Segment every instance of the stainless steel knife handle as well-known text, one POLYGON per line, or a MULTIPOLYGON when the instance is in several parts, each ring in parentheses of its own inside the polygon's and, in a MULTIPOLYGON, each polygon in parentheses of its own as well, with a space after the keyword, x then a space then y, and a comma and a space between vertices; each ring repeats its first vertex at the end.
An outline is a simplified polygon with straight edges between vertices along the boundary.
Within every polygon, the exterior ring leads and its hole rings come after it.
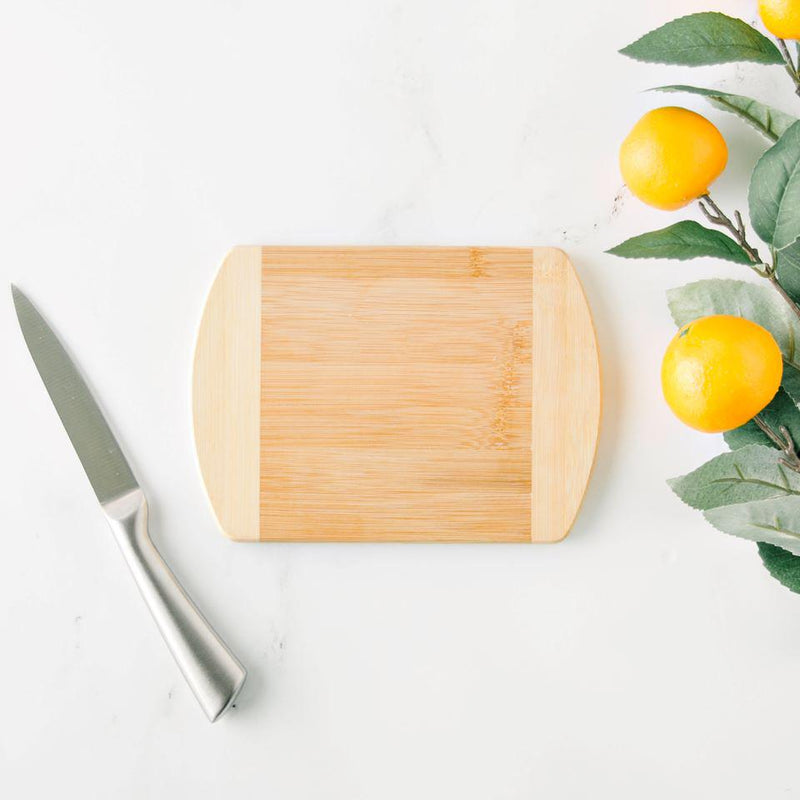
POLYGON ((163 559, 150 538, 147 521, 147 502, 140 488, 103 505, 103 509, 137 585, 164 639, 186 680, 209 720, 213 723, 230 707, 246 679, 246 670, 198 610, 163 559))

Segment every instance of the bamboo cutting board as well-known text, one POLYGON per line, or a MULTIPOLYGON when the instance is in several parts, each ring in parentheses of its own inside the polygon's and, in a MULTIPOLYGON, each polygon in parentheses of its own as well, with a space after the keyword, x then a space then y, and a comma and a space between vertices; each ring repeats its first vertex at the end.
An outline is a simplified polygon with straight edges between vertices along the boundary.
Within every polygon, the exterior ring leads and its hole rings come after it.
POLYGON ((600 417, 600 384, 597 348, 590 313, 576 274, 564 252, 551 248, 354 248, 237 246, 226 258, 209 294, 198 335, 193 374, 194 430, 200 466, 211 502, 223 532, 237 540, 556 542, 568 533, 582 500, 594 458, 600 417))

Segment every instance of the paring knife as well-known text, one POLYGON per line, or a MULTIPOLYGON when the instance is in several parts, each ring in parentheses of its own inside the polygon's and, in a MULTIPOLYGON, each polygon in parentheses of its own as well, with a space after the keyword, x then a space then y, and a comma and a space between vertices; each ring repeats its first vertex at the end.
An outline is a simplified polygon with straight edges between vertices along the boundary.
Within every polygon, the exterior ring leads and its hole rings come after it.
POLYGON ((209 720, 214 723, 232 704, 245 680, 246 670, 208 623, 181 586, 153 544, 148 533, 146 498, 106 420, 75 365, 49 326, 26 296, 12 285, 13 300, 24 338, 41 377, 93 488, 140 591, 181 671, 209 720))

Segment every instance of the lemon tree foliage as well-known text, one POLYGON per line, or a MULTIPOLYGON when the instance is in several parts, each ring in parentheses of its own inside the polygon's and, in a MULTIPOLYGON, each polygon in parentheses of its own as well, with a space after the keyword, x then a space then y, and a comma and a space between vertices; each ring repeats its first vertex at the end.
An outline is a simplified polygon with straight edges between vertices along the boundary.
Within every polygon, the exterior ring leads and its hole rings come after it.
POLYGON ((650 91, 667 92, 671 93, 678 92, 703 96, 713 107, 729 112, 742 119, 771 141, 776 142, 788 129, 791 125, 798 121, 796 117, 771 107, 756 100, 748 97, 716 90, 684 85, 669 85, 654 88, 650 91))
POLYGON ((796 556, 800 555, 800 497, 793 496, 784 497, 720 507, 703 511, 705 518, 720 531, 742 538, 757 542, 765 542, 783 548, 796 556))
POLYGON ((758 444, 751 444, 734 451, 721 454, 687 475, 667 481, 671 488, 683 501, 692 507, 703 511, 721 506, 788 496, 800 496, 800 474, 788 468, 780 462, 781 453, 775 448, 758 444))
POLYGON ((704 256, 714 257, 742 264, 750 264, 748 254, 731 238, 720 231, 709 229, 694 221, 680 221, 666 228, 633 237, 606 252, 626 258, 654 258, 686 260, 704 256))
POLYGON ((800 122, 792 125, 778 141, 761 156, 752 173, 748 195, 750 218, 754 229, 761 238, 779 251, 795 244, 800 236, 800 122))
POLYGON ((771 575, 782 584, 793 592, 800 593, 800 558, 781 548, 767 543, 759 542, 758 547, 759 554, 764 565, 771 575))
POLYGON ((793 298, 796 302, 800 302, 800 240, 776 253, 776 271, 779 282, 793 298))
MULTIPOLYGON (((678 327, 711 314, 730 314, 750 319, 768 330, 779 345, 784 362, 781 387, 772 400, 753 420, 723 435, 730 450, 668 483, 677 496, 723 532, 757 542, 760 558, 771 575, 789 589, 800 594, 800 455, 800 273, 800 121, 794 116, 745 95, 686 85, 657 86, 653 91, 701 96, 714 108, 736 116, 764 136, 770 145, 753 169, 748 192, 749 225, 767 246, 752 242, 739 214, 727 215, 706 194, 701 197, 706 217, 719 231, 688 220, 629 239, 607 252, 627 258, 669 258, 681 260, 708 256, 751 266, 768 281, 701 280, 668 291, 668 306, 678 327)), ((800 95, 800 43, 796 42, 791 55, 780 38, 775 42, 741 20, 716 12, 703 12, 682 17, 653 30, 619 52, 641 61, 693 66, 742 61, 783 66, 792 78, 796 94, 800 95)), ((778 4, 778 17, 763 20, 772 35, 795 39, 782 15, 796 13, 778 4)))
MULTIPOLYGON (((754 432, 762 435, 764 444, 756 437, 742 436, 740 448, 720 455, 688 474, 669 481, 669 485, 682 500, 692 507, 702 511, 709 522, 723 532, 760 542, 767 542, 789 551, 796 555, 800 554, 800 474, 787 466, 783 460, 783 454, 756 428, 754 432)), ((786 394, 782 392, 780 403, 792 406, 794 414, 792 429, 800 430, 800 414, 786 394)))
POLYGON ((650 32, 621 50, 620 53, 640 61, 689 66, 695 66, 744 61, 750 61, 765 64, 783 64, 781 54, 773 42, 743 21, 718 12, 701 12, 676 19, 650 32))
POLYGON ((782 385, 783 389, 791 399, 794 404, 800 409, 800 370, 786 364, 782 379, 782 385))

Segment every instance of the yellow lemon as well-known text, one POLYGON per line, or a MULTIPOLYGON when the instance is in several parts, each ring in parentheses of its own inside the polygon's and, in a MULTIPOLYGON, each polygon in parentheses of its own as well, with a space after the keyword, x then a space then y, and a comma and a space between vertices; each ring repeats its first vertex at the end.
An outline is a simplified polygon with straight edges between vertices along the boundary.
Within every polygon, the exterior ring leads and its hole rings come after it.
POLYGON ((759 13, 766 28, 776 37, 795 40, 800 39, 800 0, 759 0, 759 13))
POLYGON ((723 432, 743 425, 762 410, 774 397, 780 385, 783 367, 782 356, 776 341, 765 328, 749 320, 729 315, 714 315, 698 319, 682 327, 668 346, 663 360, 661 374, 664 397, 675 415, 687 425, 704 432, 723 432))
POLYGON ((677 107, 665 107, 649 111, 638 121, 621 145, 619 160, 622 176, 633 194, 646 203, 660 209, 671 210, 681 208, 707 192, 710 185, 722 172, 726 166, 728 153, 725 141, 716 127, 704 117, 692 111, 677 107))

